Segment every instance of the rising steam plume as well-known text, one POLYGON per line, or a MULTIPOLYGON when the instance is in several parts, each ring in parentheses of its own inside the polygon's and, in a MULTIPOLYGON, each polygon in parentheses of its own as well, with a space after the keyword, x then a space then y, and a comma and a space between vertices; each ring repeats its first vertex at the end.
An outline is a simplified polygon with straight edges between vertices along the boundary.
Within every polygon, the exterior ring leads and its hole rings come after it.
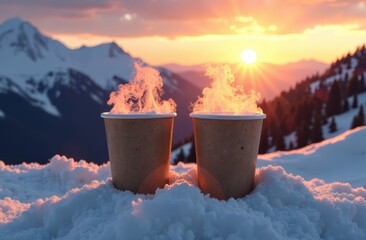
POLYGON ((240 114, 263 113, 262 109, 258 107, 257 102, 261 99, 261 94, 252 89, 248 93, 244 90, 243 86, 235 85, 234 84, 235 79, 233 74, 229 65, 207 65, 206 75, 212 79, 212 83, 211 86, 204 89, 201 96, 193 105, 193 112, 200 113, 211 113, 240 114))
POLYGON ((161 96, 163 93, 163 80, 158 70, 157 70, 152 67, 143 65, 141 62, 134 62, 135 74, 133 80, 126 84, 120 84, 117 91, 110 94, 110 98, 107 105, 114 105, 110 112, 113 113, 171 113, 176 111, 176 103, 171 99, 162 101, 161 96))

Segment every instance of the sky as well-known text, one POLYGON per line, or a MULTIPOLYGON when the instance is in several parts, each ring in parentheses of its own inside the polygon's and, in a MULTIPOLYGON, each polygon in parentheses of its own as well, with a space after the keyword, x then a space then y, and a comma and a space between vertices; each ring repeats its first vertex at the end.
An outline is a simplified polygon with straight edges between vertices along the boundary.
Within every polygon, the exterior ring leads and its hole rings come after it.
POLYGON ((48 35, 61 41, 68 46, 74 48, 86 45, 90 46, 105 42, 115 41, 126 51, 135 57, 139 57, 151 64, 177 63, 187 65, 209 62, 239 62, 242 49, 251 48, 257 52, 259 61, 280 64, 307 59, 313 59, 329 63, 349 51, 354 51, 357 46, 366 43, 366 0, 200 0, 77 0, 31 0, 0 0, 0 21, 17 16, 31 22, 48 35))

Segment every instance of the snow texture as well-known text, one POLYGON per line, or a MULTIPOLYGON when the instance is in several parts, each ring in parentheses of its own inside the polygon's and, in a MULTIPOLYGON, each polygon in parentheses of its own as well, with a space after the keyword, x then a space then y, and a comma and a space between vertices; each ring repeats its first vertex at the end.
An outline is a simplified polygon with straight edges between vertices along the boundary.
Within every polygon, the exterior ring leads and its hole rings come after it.
POLYGON ((365 173, 366 167, 366 127, 360 127, 355 129, 347 131, 340 135, 302 148, 290 151, 279 151, 263 155, 259 155, 257 166, 261 166, 274 165, 281 166, 293 174, 300 175, 306 179, 319 178, 329 182, 335 181, 348 182, 354 187, 366 187, 366 177, 365 173))
MULTIPOLYGON (((56 155, 47 165, 27 164, 8 166, 0 161, 0 239, 182 239, 366 239, 366 189, 362 187, 354 188, 348 183, 337 182, 339 176, 328 171, 328 183, 320 179, 305 179, 287 172, 280 166, 274 166, 270 163, 278 164, 281 160, 302 167, 307 157, 308 166, 316 170, 323 159, 328 166, 345 171, 343 162, 361 170, 366 168, 365 147, 355 143, 366 137, 366 128, 359 128, 347 132, 338 137, 296 151, 260 156, 267 159, 268 165, 257 169, 255 190, 249 195, 241 199, 224 201, 219 201, 201 193, 197 185, 196 164, 179 164, 171 168, 170 183, 152 195, 133 194, 127 191, 119 191, 113 188, 108 164, 100 166, 82 161, 78 162, 56 155), (344 155, 336 155, 343 150, 344 155)), ((366 179, 362 179, 365 186, 366 179)))

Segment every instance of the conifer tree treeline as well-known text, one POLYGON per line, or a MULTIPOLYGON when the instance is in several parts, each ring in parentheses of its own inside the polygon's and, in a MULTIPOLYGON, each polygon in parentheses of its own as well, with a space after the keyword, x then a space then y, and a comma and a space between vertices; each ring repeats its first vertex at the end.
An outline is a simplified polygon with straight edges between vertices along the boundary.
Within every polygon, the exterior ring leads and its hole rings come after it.
POLYGON ((327 70, 322 74, 318 73, 312 76, 306 78, 287 91, 284 91, 274 99, 270 101, 264 101, 261 105, 262 109, 268 115, 263 128, 260 147, 260 153, 264 153, 271 149, 283 150, 283 146, 287 149, 298 148, 316 142, 323 140, 322 125, 327 124, 330 133, 337 132, 337 123, 334 116, 348 111, 353 108, 359 108, 359 112, 354 118, 354 123, 350 123, 351 127, 359 126, 365 124, 364 110, 358 98, 358 94, 366 91, 366 52, 365 45, 356 48, 358 49, 353 53, 349 53, 333 62, 327 70), (285 142, 283 137, 292 132, 296 132, 296 141, 285 142))
MULTIPOLYGON (((305 146, 311 143, 322 141, 323 139, 322 125, 326 124, 329 133, 333 133, 337 131, 337 124, 335 115, 357 108, 359 109, 357 114, 350 123, 351 128, 365 125, 364 103, 358 101, 358 94, 366 91, 366 52, 365 45, 358 47, 353 54, 349 53, 333 62, 327 70, 322 74, 317 73, 304 79, 293 87, 286 91, 282 91, 280 95, 270 101, 263 100, 260 106, 267 117, 263 124, 261 140, 259 150, 260 153, 265 153, 270 149, 285 150, 289 150, 305 146), (296 136, 296 141, 293 140, 286 142, 284 136, 294 132, 296 136)), ((173 163, 184 162, 196 162, 194 144, 190 148, 189 154, 186 156, 183 151, 179 153, 173 163)), ((193 142, 193 135, 187 142, 193 142)))
POLYGON ((331 86, 331 87, 327 103, 326 104, 326 114, 328 117, 331 116, 335 115, 340 114, 342 109, 341 104, 342 99, 341 94, 341 90, 340 85, 338 81, 334 81, 331 86))

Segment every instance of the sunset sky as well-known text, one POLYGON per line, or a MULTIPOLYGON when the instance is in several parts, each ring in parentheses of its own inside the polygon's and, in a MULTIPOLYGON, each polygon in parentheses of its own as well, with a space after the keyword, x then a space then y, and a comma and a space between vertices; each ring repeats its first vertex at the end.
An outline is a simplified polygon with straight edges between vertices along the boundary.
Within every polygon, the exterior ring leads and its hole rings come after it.
POLYGON ((240 52, 246 48, 253 48, 258 54, 258 59, 263 62, 278 63, 292 62, 304 59, 313 59, 329 62, 361 44, 366 43, 366 1, 352 0, 193 0, 77 0, 31 0, 0 0, 0 22, 16 15, 33 23, 45 33, 73 48, 83 45, 89 46, 105 42, 114 41, 135 57, 140 57, 152 64, 176 63, 185 64, 196 64, 210 61, 219 62, 240 62, 240 52))

